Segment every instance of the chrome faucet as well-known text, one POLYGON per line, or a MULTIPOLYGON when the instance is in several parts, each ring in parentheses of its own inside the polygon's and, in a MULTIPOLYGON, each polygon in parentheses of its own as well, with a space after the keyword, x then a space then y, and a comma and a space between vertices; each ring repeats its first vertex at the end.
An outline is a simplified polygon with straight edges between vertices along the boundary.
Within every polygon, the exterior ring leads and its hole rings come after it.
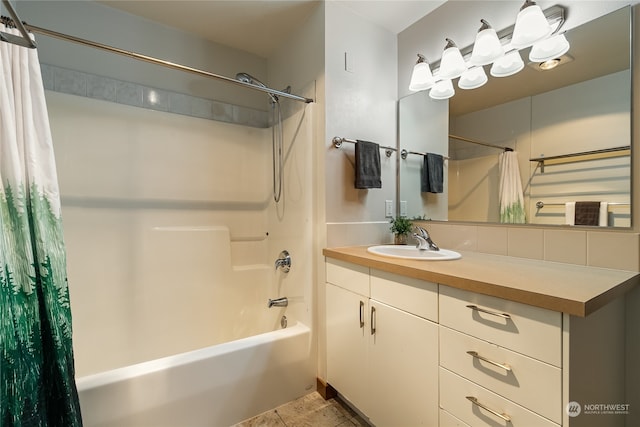
POLYGON ((288 305, 288 298, 286 297, 280 297, 282 298, 270 299, 268 301, 268 307, 270 308, 275 306, 276 307, 287 307, 288 305))
POLYGON ((439 251, 439 247, 434 243, 430 237, 428 232, 423 228, 415 225, 415 231, 412 235, 417 241, 416 247, 420 250, 430 250, 439 251))
POLYGON ((279 268, 283 270, 283 272, 287 273, 290 271, 291 267, 291 258, 289 253, 285 250, 283 250, 280 254, 278 259, 275 262, 275 269, 278 270, 279 268))

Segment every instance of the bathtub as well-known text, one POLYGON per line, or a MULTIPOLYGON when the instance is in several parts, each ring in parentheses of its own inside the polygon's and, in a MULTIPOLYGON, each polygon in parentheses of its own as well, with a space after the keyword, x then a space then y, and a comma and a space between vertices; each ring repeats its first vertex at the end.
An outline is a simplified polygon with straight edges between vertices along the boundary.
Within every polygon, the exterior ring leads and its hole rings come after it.
POLYGON ((274 271, 273 264, 239 264, 232 259, 232 247, 242 256, 244 245, 266 245, 263 241, 233 243, 227 228, 220 226, 198 227, 148 227, 135 234, 134 253, 121 250, 119 245, 110 252, 119 257, 106 261, 104 255, 83 264, 83 253, 72 253, 71 276, 74 315, 74 345, 78 389, 84 426, 151 427, 169 426, 174 427, 229 426, 310 392, 315 386, 315 353, 308 320, 307 300, 304 296, 304 269, 299 268, 289 274, 274 271), (267 307, 268 298, 289 297, 289 307, 267 307), (104 275, 96 275, 94 271, 101 271, 97 261, 119 268, 106 270, 104 275), (280 327, 282 315, 289 317, 287 328, 280 327))
POLYGON ((87 376, 77 379, 84 426, 151 427, 170 427, 229 426, 310 392, 315 385, 314 370, 310 360, 311 334, 308 325, 290 320, 287 328, 197 350, 87 376))

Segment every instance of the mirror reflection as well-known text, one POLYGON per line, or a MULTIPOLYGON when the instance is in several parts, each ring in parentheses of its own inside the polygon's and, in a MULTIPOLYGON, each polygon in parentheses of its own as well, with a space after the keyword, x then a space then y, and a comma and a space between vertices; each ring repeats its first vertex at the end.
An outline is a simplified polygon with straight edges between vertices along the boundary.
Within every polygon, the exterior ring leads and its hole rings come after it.
MULTIPOLYGON (((470 90, 456 89, 456 94, 448 102, 429 99, 428 91, 417 92, 400 100, 400 148, 410 152, 400 163, 400 185, 401 215, 438 220, 510 223, 588 225, 618 227, 630 227, 630 157, 631 131, 630 8, 626 7, 565 32, 571 48, 556 68, 543 72, 536 63, 530 63, 518 74, 503 78, 489 77, 489 82, 481 88, 470 90), (444 193, 421 192, 423 154, 429 152, 444 155, 444 193), (508 188, 521 185, 523 197, 523 215, 512 214, 508 188), (444 121, 449 123, 448 130, 437 126, 444 121)), ((529 57, 529 49, 521 51, 523 59, 529 57)))

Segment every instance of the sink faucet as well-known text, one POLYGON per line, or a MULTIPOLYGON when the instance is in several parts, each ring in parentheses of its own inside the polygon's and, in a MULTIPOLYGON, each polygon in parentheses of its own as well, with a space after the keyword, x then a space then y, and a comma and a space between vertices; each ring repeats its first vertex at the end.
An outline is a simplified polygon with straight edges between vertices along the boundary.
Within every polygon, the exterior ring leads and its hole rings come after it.
POLYGON ((423 228, 415 225, 415 231, 413 234, 413 236, 418 242, 416 246, 419 250, 430 250, 439 251, 439 247, 434 243, 430 237, 428 232, 423 228))

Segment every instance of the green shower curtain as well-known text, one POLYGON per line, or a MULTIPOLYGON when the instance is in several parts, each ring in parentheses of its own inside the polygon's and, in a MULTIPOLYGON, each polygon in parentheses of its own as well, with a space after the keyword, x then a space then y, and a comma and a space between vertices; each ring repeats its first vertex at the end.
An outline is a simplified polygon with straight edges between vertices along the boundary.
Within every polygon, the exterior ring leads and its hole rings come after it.
MULTIPOLYGON (((60 214, 60 200, 50 131, 38 58, 36 50, 0 42, 0 316, 0 425, 4 427, 13 426, 52 426, 69 427, 82 425, 77 391, 75 385, 71 317, 66 268, 66 259, 60 214)), ((14 31, 4 27, 5 32, 14 31)))

